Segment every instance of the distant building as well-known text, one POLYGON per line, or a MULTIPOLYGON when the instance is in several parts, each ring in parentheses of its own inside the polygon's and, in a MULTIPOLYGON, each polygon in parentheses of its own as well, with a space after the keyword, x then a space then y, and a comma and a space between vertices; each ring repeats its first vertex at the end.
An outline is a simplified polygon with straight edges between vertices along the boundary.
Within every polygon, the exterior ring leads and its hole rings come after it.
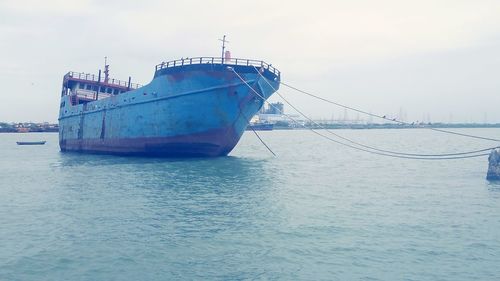
POLYGON ((284 104, 280 102, 270 103, 269 105, 265 106, 260 110, 258 114, 252 118, 252 123, 257 123, 286 124, 290 124, 290 117, 299 122, 302 122, 300 116, 296 115, 284 115, 284 104))
POLYGON ((266 107, 267 106, 263 106, 260 112, 262 114, 275 114, 282 115, 284 112, 284 104, 280 102, 275 102, 277 103, 271 103, 266 107))

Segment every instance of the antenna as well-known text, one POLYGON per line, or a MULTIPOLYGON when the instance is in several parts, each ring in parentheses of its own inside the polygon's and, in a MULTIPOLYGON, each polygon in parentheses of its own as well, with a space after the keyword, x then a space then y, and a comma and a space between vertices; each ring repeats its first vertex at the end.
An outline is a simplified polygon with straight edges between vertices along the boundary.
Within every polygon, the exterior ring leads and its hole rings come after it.
POLYGON ((219 39, 217 40, 222 41, 222 52, 221 54, 222 64, 224 64, 224 55, 225 47, 225 43, 229 43, 230 42, 226 40, 226 34, 225 36, 224 34, 223 39, 219 39))
POLYGON ((105 56, 104 59, 105 64, 104 68, 104 72, 105 76, 104 83, 108 83, 109 77, 109 65, 107 63, 107 56, 105 56))

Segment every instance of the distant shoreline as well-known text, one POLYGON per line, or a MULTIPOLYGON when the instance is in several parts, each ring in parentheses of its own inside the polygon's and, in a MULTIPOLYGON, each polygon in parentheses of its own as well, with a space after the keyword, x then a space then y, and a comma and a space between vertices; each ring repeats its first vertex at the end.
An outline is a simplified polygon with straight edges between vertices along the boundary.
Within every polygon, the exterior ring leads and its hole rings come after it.
POLYGON ((459 123, 455 124, 445 123, 420 124, 416 125, 389 124, 326 124, 318 123, 318 125, 312 124, 307 124, 302 127, 291 127, 275 124, 274 127, 275 130, 283 130, 306 129, 413 129, 436 128, 445 128, 449 129, 458 128, 500 128, 500 123, 490 124, 486 124, 472 123, 474 124, 459 123))
POLYGON ((6 132, 0 131, 0 134, 19 134, 36 133, 58 133, 58 131, 34 131, 30 132, 32 131, 26 132, 6 132))
MULTIPOLYGON (((500 123, 492 124, 468 124, 462 123, 456 124, 442 123, 415 125, 387 124, 325 124, 317 123, 320 125, 311 125, 307 124, 302 127, 292 127, 279 124, 274 124, 274 130, 292 130, 315 129, 414 129, 437 128, 445 128, 449 129, 458 128, 500 128, 500 123)), ((52 130, 30 131, 25 132, 9 131, 1 131, 0 129, 0 134, 3 133, 21 134, 32 133, 58 133, 58 130, 52 130)))

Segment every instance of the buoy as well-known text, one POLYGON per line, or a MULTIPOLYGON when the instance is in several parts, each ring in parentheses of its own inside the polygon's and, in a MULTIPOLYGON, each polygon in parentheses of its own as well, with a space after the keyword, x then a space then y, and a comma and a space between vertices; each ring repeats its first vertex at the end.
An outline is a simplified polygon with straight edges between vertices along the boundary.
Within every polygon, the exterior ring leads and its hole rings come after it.
POLYGON ((500 181, 500 149, 496 148, 498 149, 493 149, 490 154, 488 159, 489 161, 489 165, 487 175, 487 180, 494 181, 500 181))

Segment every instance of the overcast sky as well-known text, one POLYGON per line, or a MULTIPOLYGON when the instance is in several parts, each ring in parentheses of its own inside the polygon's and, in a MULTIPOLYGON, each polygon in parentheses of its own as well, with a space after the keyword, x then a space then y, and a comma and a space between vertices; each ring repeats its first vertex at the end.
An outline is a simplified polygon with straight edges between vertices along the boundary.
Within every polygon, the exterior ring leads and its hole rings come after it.
MULTIPOLYGON (((283 81, 321 96, 375 113, 395 117, 402 115, 408 121, 419 120, 465 122, 500 122, 500 0, 459 0, 295 1, 185 1, 42 1, 0 0, 0 121, 57 121, 62 76, 68 71, 97 73, 103 64, 103 57, 108 56, 111 67, 111 77, 125 80, 131 75, 134 82, 145 84, 152 79, 154 66, 160 62, 184 57, 220 56, 220 42, 216 40, 226 33, 233 57, 262 59, 281 69, 283 81)), ((311 99, 283 88, 280 92, 314 118, 344 118, 344 110, 311 99)), ((349 112, 349 118, 356 118, 357 114, 349 112)))

